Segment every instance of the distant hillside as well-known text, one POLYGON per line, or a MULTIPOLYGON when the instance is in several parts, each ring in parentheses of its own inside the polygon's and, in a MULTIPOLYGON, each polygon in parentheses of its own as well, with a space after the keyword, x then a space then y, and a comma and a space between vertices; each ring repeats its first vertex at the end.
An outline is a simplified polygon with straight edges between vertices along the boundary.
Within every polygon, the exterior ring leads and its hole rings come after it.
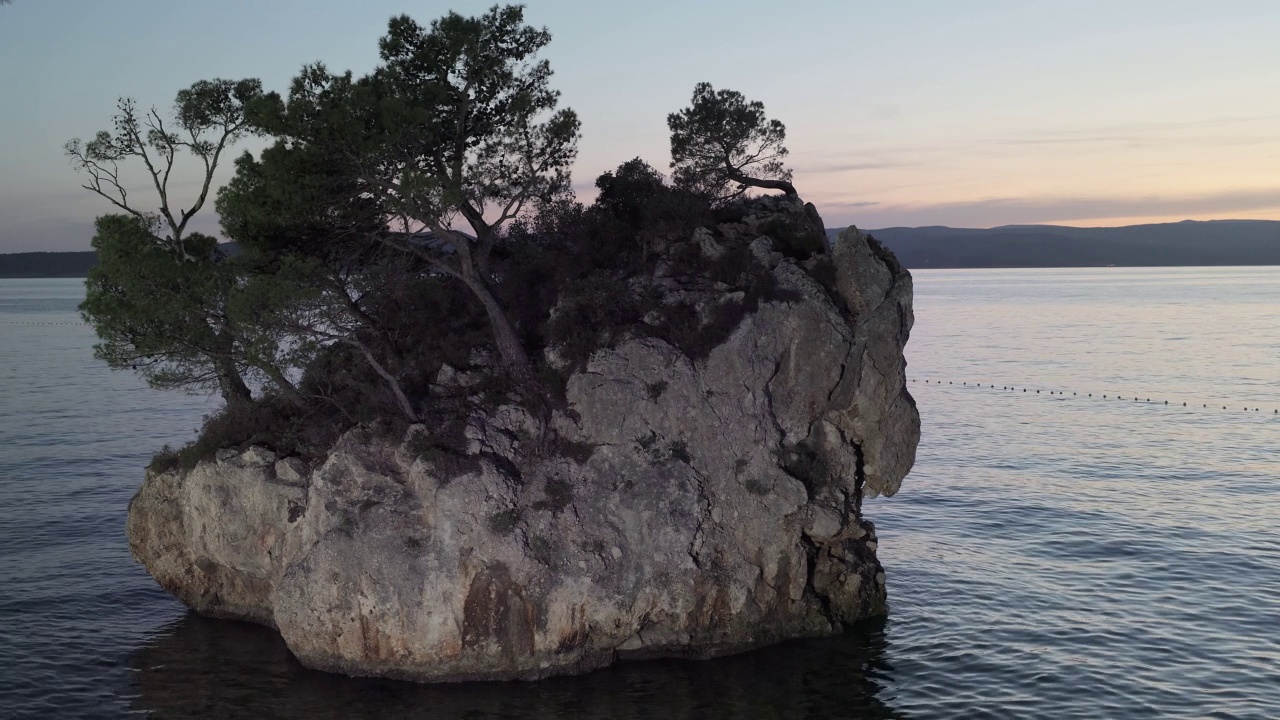
POLYGON ((45 278, 86 277, 89 269, 96 264, 96 253, 92 251, 83 252, 41 252, 0 254, 0 278, 45 278))
MULTIPOLYGON (((1221 221, 1189 221, 1110 228, 1080 228, 1046 225, 1018 225, 984 229, 951 228, 938 226, 915 228, 896 227, 868 231, 893 250, 907 268, 956 268, 1150 266, 1280 265, 1280 221, 1225 220, 1221 221)), ((0 278, 84 277, 96 261, 94 252, 0 254, 0 278)), ((235 253, 234 244, 224 244, 224 251, 235 253)), ((827 231, 833 238, 842 228, 836 228, 827 231)))
MULTIPOLYGON (((1045 225, 1006 226, 989 229, 965 229, 944 227, 890 228, 867 231, 893 250, 907 268, 964 268, 1136 266, 1280 265, 1280 221, 1225 220, 1221 221, 1189 221, 1110 228, 1080 228, 1045 225)), ((827 230, 832 237, 839 229, 827 230)))
MULTIPOLYGON (((0 254, 0 279, 7 278, 80 278, 87 277, 88 272, 97 262, 96 253, 91 250, 81 252, 39 252, 0 254)), ((223 243, 218 246, 225 253, 233 256, 239 250, 234 243, 223 243)))

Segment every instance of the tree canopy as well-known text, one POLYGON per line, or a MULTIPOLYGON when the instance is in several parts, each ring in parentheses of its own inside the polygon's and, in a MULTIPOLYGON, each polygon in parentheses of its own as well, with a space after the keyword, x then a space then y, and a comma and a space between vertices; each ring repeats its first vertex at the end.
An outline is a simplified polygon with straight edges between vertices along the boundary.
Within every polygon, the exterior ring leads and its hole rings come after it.
POLYGON ((211 305, 223 305, 236 279, 216 255, 216 239, 193 232, 186 240, 190 252, 210 259, 206 262, 175 262, 171 251, 154 243, 153 228, 144 220, 129 215, 117 214, 98 217, 93 245, 99 264, 90 270, 86 283, 86 299, 79 308, 87 321, 94 326, 100 339, 94 353, 114 368, 134 369, 156 388, 218 389, 227 401, 249 398, 249 390, 241 376, 244 364, 235 351, 231 337, 220 329, 218 319, 211 316, 211 305))
POLYGON ((596 205, 607 212, 638 226, 644 221, 643 214, 653 197, 665 189, 665 181, 660 172, 638 157, 621 164, 616 171, 606 171, 597 178, 595 185, 599 192, 596 201, 596 205))
POLYGON ((727 89, 715 90, 709 82, 695 85, 690 106, 668 116, 673 171, 676 184, 700 190, 721 202, 738 196, 750 188, 777 189, 794 196, 797 192, 791 182, 792 172, 782 164, 789 152, 785 146, 785 127, 779 120, 766 118, 763 103, 748 100, 739 92, 727 89))
POLYGON ((190 260, 196 257, 185 246, 183 236, 190 221, 204 206, 223 151, 246 134, 245 106, 261 95, 261 84, 256 78, 237 81, 219 79, 199 82, 178 92, 168 121, 155 107, 140 111, 135 99, 121 98, 117 104, 117 114, 112 117, 114 131, 101 130, 91 140, 71 139, 63 149, 76 168, 89 178, 83 187, 106 199, 117 208, 150 224, 155 219, 167 226, 169 235, 157 238, 190 260), (198 160, 203 171, 197 196, 191 200, 190 207, 174 209, 170 183, 179 157, 185 152, 198 160), (157 210, 145 208, 130 200, 126 180, 121 174, 121 164, 133 161, 144 165, 159 202, 157 210))
POLYGON ((153 385, 200 390, 216 386, 228 403, 247 400, 251 393, 242 375, 246 361, 225 305, 235 283, 213 237, 188 232, 188 226, 206 203, 223 151, 247 133, 246 107, 262 94, 258 80, 220 80, 200 81, 178 92, 168 118, 154 107, 143 112, 132 98, 119 99, 112 131, 101 130, 88 142, 76 138, 63 145, 74 166, 88 178, 83 187, 105 199, 124 214, 99 217, 93 244, 101 260, 90 276, 82 312, 103 340, 96 352, 113 367, 138 369, 153 385), (183 153, 196 158, 199 177, 197 194, 184 209, 173 194, 175 173, 183 153), (127 164, 141 165, 155 194, 156 206, 140 203, 128 193, 127 164))
MULTIPOLYGON (((278 179, 273 184, 298 182, 303 189, 279 189, 265 194, 323 211, 331 242, 338 227, 347 240, 379 244, 414 257, 435 271, 462 281, 485 310, 498 351, 511 371, 525 381, 533 378, 532 364, 494 290, 497 279, 489 262, 502 227, 532 207, 565 195, 569 190, 569 169, 575 157, 580 124, 572 110, 557 108, 560 93, 550 88, 551 66, 535 56, 550 40, 549 32, 524 25, 522 7, 506 5, 474 18, 451 13, 425 27, 405 15, 393 18, 380 44, 382 65, 365 77, 331 73, 321 64, 309 65, 295 80, 287 97, 269 94, 255 117, 255 126, 278 141, 259 159, 242 159, 238 171, 278 179), (386 227, 373 227, 372 217, 386 227)), ((262 195, 231 190, 227 196, 228 233, 238 240, 250 230, 240 218, 270 216, 252 208, 262 195)))
MULTIPOLYGON (((768 272, 756 266, 739 229, 718 231, 717 219, 735 214, 715 206, 754 186, 794 192, 782 163, 784 129, 737 93, 700 86, 693 106, 671 116, 674 183, 638 156, 597 177, 598 198, 589 207, 574 200, 569 177, 580 133, 579 120, 550 85, 551 67, 539 54, 551 38, 546 30, 525 25, 522 7, 507 5, 470 18, 452 12, 424 26, 405 16, 393 17, 379 46, 381 63, 366 75, 333 72, 320 62, 304 66, 284 93, 263 93, 257 81, 202 81, 179 93, 171 117, 122 99, 113 131, 65 146, 90 189, 120 211, 99 219, 94 244, 102 260, 89 279, 83 314, 99 332, 98 355, 116 368, 133 368, 155 386, 220 391, 228 407, 207 422, 193 453, 252 441, 317 454, 352 427, 394 432, 413 424, 431 428, 429 453, 463 453, 460 423, 479 402, 527 402, 542 425, 538 443, 554 441, 551 419, 569 372, 584 367, 594 350, 638 333, 662 338, 697 358, 714 346, 754 304, 777 293, 768 272), (265 148, 238 156, 233 176, 214 199, 224 235, 236 244, 236 253, 224 253, 214 238, 190 231, 190 222, 206 203, 223 152, 250 132, 266 140, 265 148), (193 156, 204 178, 188 209, 169 193, 181 156, 193 156), (668 285, 703 280, 736 298, 708 310, 668 285), (137 202, 121 172, 128 162, 144 168, 159 201, 155 210, 137 202), (687 241, 698 227, 724 236, 710 243, 687 241), (470 380, 450 386, 450 368, 470 380)), ((786 227, 770 231, 781 253, 791 253, 786 227)))

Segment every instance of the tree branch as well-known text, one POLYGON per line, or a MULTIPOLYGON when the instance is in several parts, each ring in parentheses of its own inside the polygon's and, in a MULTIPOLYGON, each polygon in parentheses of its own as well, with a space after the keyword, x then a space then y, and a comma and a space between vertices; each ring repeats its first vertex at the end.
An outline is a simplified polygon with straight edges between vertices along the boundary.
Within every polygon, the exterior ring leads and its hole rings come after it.
POLYGON ((746 175, 732 168, 729 168, 728 175, 731 180, 745 186, 756 187, 767 189, 783 190, 788 197, 796 197, 798 194, 793 184, 784 180, 754 178, 746 175))

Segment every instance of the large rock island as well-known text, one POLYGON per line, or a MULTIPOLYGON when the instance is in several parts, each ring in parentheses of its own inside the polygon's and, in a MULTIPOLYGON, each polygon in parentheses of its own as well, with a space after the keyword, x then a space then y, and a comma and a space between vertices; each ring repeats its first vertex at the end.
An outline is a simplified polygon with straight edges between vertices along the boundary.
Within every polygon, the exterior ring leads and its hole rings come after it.
POLYGON ((650 276, 629 279, 646 287, 654 304, 643 320, 612 334, 576 365, 555 345, 545 350, 547 364, 565 371, 562 398, 544 413, 505 394, 479 391, 489 360, 479 355, 469 367, 441 366, 430 397, 467 399, 438 424, 417 423, 390 439, 357 427, 344 433, 323 457, 306 460, 259 445, 225 449, 189 469, 151 470, 129 509, 128 534, 133 554, 164 587, 200 614, 275 626, 301 663, 322 670, 424 681, 533 678, 586 671, 629 658, 718 656, 786 639, 839 633, 847 623, 886 612, 885 573, 877 559, 875 527, 860 513, 863 495, 894 494, 912 465, 919 436, 919 416, 904 383, 903 349, 913 322, 911 276, 886 249, 851 227, 828 247, 796 253, 798 238, 822 236, 821 221, 811 207, 781 196, 740 203, 714 226, 659 246, 650 276), (689 272, 691 257, 697 267, 734 261, 766 281, 767 292, 747 294, 709 273, 689 272), (670 327, 677 309, 703 346, 680 346, 653 328, 670 327), (440 436, 449 435, 452 451, 441 451, 440 436))

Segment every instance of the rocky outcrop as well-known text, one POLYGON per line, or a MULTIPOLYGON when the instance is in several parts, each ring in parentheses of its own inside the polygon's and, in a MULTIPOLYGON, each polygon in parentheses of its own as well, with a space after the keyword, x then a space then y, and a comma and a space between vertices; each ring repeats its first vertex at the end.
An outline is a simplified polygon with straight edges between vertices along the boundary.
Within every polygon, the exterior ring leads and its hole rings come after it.
MULTIPOLYGON (((466 455, 445 457, 415 440, 437 430, 417 425, 395 443, 350 431, 315 468, 260 448, 224 452, 189 471, 149 474, 130 507, 128 530, 132 551, 165 589, 202 614, 248 620, 277 627, 290 649, 306 666, 351 674, 423 680, 530 678, 585 671, 628 658, 720 655, 788 638, 836 633, 846 623, 885 612, 886 597, 874 526, 859 512, 863 494, 893 494, 912 465, 919 434, 919 417, 904 384, 903 350, 912 322, 910 276, 885 249, 852 227, 840 235, 830 253, 803 260, 782 256, 758 219, 745 218, 688 242, 711 257, 726 243, 750 242, 752 255, 772 276, 779 291, 747 312, 716 347, 697 359, 652 334, 637 333, 595 353, 567 378, 563 408, 553 413, 548 433, 517 403, 471 411, 461 432, 466 455)), ((667 291, 714 305, 713 289, 674 285, 667 291)), ((463 374, 446 368, 440 382, 466 385, 463 374)), ((804 219, 799 204, 773 210, 804 219)))

